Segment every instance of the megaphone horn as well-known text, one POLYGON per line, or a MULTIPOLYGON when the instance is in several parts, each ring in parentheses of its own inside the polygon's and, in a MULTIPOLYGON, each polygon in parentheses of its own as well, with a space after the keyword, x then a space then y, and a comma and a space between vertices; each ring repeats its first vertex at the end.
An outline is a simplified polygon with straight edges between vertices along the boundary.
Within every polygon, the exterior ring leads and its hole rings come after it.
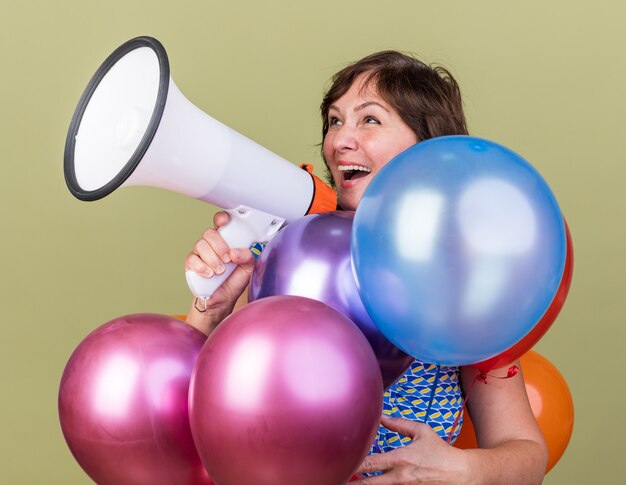
MULTIPOLYGON (((71 193, 81 200, 92 201, 106 196, 119 187, 138 185, 158 187, 187 195, 225 209, 232 216, 229 224, 221 229, 223 237, 231 247, 244 247, 269 240, 283 225, 310 213, 329 211, 336 209, 336 198, 333 190, 308 171, 303 170, 209 116, 186 99, 171 79, 168 57, 161 43, 152 37, 143 36, 129 40, 109 55, 90 80, 79 101, 71 121, 66 140, 64 158, 65 179, 71 193)), ((194 274, 187 274, 188 285, 196 297, 207 299, 235 267, 230 263, 225 273, 209 280, 194 274)))

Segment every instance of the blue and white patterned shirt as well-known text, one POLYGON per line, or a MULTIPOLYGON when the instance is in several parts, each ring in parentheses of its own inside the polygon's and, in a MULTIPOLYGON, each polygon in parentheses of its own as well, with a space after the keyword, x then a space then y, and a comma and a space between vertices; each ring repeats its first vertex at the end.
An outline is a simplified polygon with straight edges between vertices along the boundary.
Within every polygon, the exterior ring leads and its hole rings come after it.
MULTIPOLYGON (((393 417, 404 418, 429 424, 443 440, 446 440, 459 413, 463 412, 464 403, 459 378, 460 372, 458 367, 448 367, 423 363, 415 359, 403 376, 384 393, 383 408, 383 414, 393 417)), ((370 453, 386 452, 409 443, 411 439, 389 430, 381 425, 370 453)), ((462 415, 452 436, 451 443, 454 443, 460 432, 463 419, 462 415)))

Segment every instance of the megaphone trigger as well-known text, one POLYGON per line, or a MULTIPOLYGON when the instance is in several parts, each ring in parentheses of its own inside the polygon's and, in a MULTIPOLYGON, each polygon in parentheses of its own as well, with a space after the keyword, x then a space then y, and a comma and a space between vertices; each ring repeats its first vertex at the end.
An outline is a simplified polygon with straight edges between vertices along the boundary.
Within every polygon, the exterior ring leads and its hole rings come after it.
MULTIPOLYGON (((225 210, 229 215, 230 219, 228 223, 217 230, 231 248, 247 248, 258 242, 265 243, 273 237, 285 223, 285 219, 263 211, 239 205, 236 209, 225 210)), ((237 266, 227 262, 225 272, 207 279, 192 271, 186 271, 186 278, 188 286, 195 297, 206 301, 230 275, 237 266)))

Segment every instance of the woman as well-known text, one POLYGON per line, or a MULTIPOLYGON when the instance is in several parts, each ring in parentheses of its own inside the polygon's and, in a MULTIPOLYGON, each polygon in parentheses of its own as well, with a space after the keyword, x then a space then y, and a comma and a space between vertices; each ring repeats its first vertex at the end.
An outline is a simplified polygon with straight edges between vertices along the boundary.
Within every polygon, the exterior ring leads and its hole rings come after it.
MULTIPOLYGON (((416 143, 433 137, 467 133, 459 88, 452 76, 443 68, 429 66, 409 56, 393 51, 385 51, 367 57, 347 67, 335 75, 321 106, 323 125, 323 155, 332 185, 336 188, 340 209, 355 210, 368 184, 379 170, 397 154, 416 143)), ((510 379, 490 379, 488 385, 477 383, 467 404, 476 432, 479 450, 459 450, 446 443, 428 424, 408 419, 383 417, 377 442, 385 452, 369 454, 359 469, 359 473, 383 472, 376 476, 364 477, 353 483, 373 485, 427 483, 529 484, 542 482, 547 460, 547 449, 528 402, 522 377, 519 373, 510 379), (393 436, 406 436, 402 443, 393 436)), ((206 311, 192 307, 187 318, 189 323, 208 335, 234 308, 236 300, 243 296, 251 274, 254 258, 248 249, 229 249, 215 229, 208 229, 185 260, 186 267, 208 277, 224 272, 224 262, 232 261, 239 266, 208 302, 206 311)), ((466 393, 475 379, 477 372, 469 367, 447 370, 451 379, 459 378, 466 393)), ((227 215, 219 212, 213 220, 218 228, 227 222, 227 215)), ((416 361, 409 372, 423 368, 424 364, 416 361)), ((388 392, 385 397, 385 413, 389 412, 388 392)), ((506 374, 506 370, 497 371, 493 374, 506 374)))

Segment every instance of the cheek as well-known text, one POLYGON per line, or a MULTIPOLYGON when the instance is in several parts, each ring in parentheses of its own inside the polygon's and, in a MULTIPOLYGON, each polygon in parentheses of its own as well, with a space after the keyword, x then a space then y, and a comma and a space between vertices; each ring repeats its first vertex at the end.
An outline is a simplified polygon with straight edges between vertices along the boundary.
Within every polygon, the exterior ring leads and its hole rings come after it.
POLYGON ((399 138, 398 145, 400 149, 397 154, 405 150, 414 145, 418 142, 417 136, 415 134, 410 128, 406 127, 401 137, 399 138))
POLYGON ((400 152, 395 145, 390 143, 387 143, 383 142, 375 142, 368 145, 369 149, 367 151, 368 153, 368 157, 374 166, 379 169, 392 159, 394 156, 400 152))
POLYGON ((329 134, 327 134, 323 141, 322 149, 324 156, 327 161, 328 162, 332 156, 332 136, 329 134))
POLYGON ((386 165, 390 160, 417 142, 416 137, 410 137, 406 136, 401 138, 390 140, 386 143, 379 143, 374 149, 376 152, 376 162, 379 167, 386 165))

